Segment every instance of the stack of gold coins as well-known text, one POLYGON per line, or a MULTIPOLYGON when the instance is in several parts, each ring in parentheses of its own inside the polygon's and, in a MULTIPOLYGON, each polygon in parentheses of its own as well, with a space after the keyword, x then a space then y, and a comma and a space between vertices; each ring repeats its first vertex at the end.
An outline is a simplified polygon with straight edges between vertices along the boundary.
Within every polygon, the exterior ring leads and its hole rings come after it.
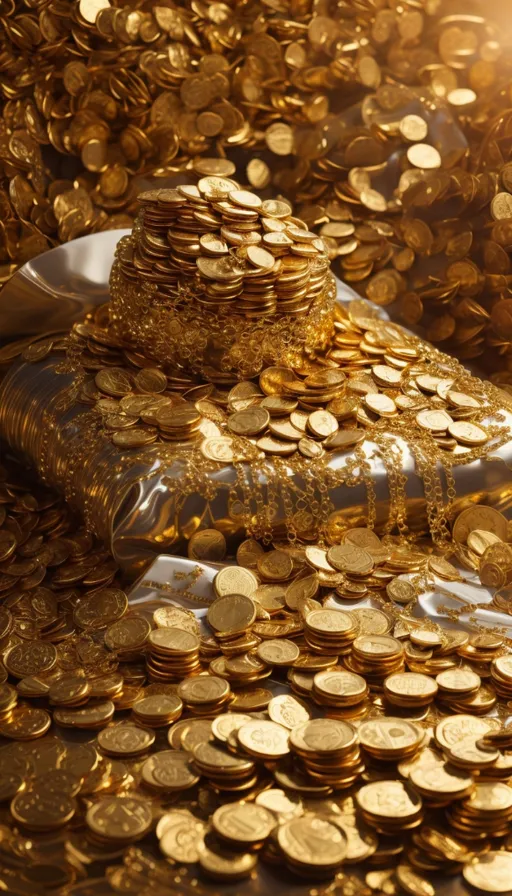
POLYGON ((193 763, 198 772, 206 778, 216 789, 228 793, 237 793, 253 788, 258 779, 255 763, 246 756, 237 755, 227 749, 224 745, 206 742, 196 745, 193 751, 193 763))
POLYGON ((410 783, 421 796, 426 805, 432 808, 436 808, 448 806, 472 793, 474 786, 473 779, 469 771, 458 768, 451 764, 443 762, 442 757, 439 762, 420 762, 412 766, 409 777, 410 783))
POLYGON ((359 789, 356 795, 356 800, 364 820, 369 826, 386 836, 398 835, 402 832, 412 830, 420 826, 423 820, 423 806, 421 797, 405 783, 397 780, 380 780, 365 785, 359 789))
POLYGON ((97 737, 98 746, 103 754, 110 757, 131 759, 142 755, 148 751, 155 741, 155 731, 131 723, 120 723, 106 728, 99 733, 97 737))
POLYGON ((447 817, 451 827, 455 830, 457 836, 464 840, 479 841, 492 837, 504 837, 509 835, 512 816, 512 788, 504 782, 487 782, 476 783, 471 794, 465 799, 454 803, 447 811, 447 817))
MULTIPOLYGON (((313 679, 312 695, 316 703, 321 706, 336 710, 336 718, 357 718, 359 714, 365 714, 367 710, 367 698, 370 691, 364 677, 340 668, 332 668, 315 673, 313 679)), ((333 713, 329 711, 328 715, 333 718, 333 713)))
POLYGON ((314 719, 297 726, 290 732, 290 748, 301 760, 309 776, 319 783, 341 789, 350 786, 364 769, 360 754, 356 731, 352 725, 344 721, 336 719, 314 719))
POLYGON ((436 682, 439 688, 438 697, 438 702, 453 712, 457 712, 459 707, 464 707, 465 701, 471 701, 479 691, 482 682, 480 676, 469 667, 461 667, 444 670, 436 676, 436 682))
POLYGON ((145 696, 140 700, 135 702, 132 708, 132 714, 135 721, 150 728, 164 727, 175 721, 180 717, 183 707, 182 701, 176 696, 168 694, 153 694, 155 695, 145 696))
POLYGON ((350 653, 352 643, 358 634, 359 626, 355 619, 347 612, 341 610, 318 609, 306 614, 304 621, 304 635, 308 648, 314 653, 338 655, 345 655, 350 653))
POLYGON ((491 680, 497 694, 503 699, 512 700, 512 655, 509 654, 498 657, 491 662, 491 680))
POLYGON ((178 688, 177 694, 184 704, 186 709, 193 714, 199 716, 206 716, 215 715, 222 711, 231 701, 233 696, 228 682, 217 676, 209 675, 200 675, 182 681, 178 688))
POLYGON ((362 722, 358 729, 358 735, 365 759, 379 760, 385 762, 398 762, 412 757, 420 748, 424 740, 425 734, 422 728, 410 721, 394 717, 387 717, 376 719, 368 719, 362 722))
POLYGON ((352 645, 352 653, 344 659, 344 663, 348 669, 364 676, 369 686, 380 687, 386 677, 393 673, 404 670, 404 650, 402 644, 395 638, 389 635, 363 635, 356 638, 352 645))
POLYGON ((151 681, 170 682, 179 681, 188 675, 193 675, 200 667, 200 661, 199 657, 200 643, 199 639, 194 633, 173 627, 168 628, 157 628, 150 632, 147 644, 146 663, 149 677, 151 681))
POLYGON ((276 819, 273 813, 263 806, 248 802, 225 803, 213 813, 211 820, 213 830, 220 840, 235 850, 248 849, 252 851, 261 848, 276 826, 276 819))
POLYGON ((219 572, 214 580, 214 587, 218 596, 208 608, 207 619, 221 648, 227 648, 227 655, 240 653, 250 648, 246 645, 251 644, 250 632, 257 615, 257 606, 250 595, 255 591, 258 585, 258 579, 250 570, 246 570, 235 567, 226 567, 219 572), (245 590, 236 591, 232 589, 238 587, 245 590))
POLYGON ((293 217, 291 207, 286 201, 264 200, 251 191, 240 189, 239 184, 230 178, 211 175, 200 178, 197 185, 181 185, 173 190, 150 190, 138 196, 142 208, 135 248, 128 248, 120 254, 121 271, 131 281, 138 275, 156 284, 162 298, 173 295, 183 278, 193 278, 193 300, 211 310, 228 304, 251 317, 276 313, 304 314, 325 286, 328 269, 328 260, 323 240, 309 230, 303 221, 293 217))
POLYGON ((225 679, 235 686, 242 686, 261 679, 269 677, 272 671, 254 652, 249 652, 228 657, 222 656, 212 660, 208 666, 212 674, 225 679))
POLYGON ((407 672, 402 672, 391 675, 385 679, 383 684, 385 701, 392 707, 406 711, 429 706, 436 696, 438 689, 436 682, 429 676, 421 673, 407 672))
POLYGON ((464 865, 472 859, 472 851, 467 845, 462 843, 454 836, 445 830, 424 824, 413 836, 414 847, 409 856, 409 860, 415 867, 428 872, 443 872, 447 874, 453 874, 459 872, 464 865))

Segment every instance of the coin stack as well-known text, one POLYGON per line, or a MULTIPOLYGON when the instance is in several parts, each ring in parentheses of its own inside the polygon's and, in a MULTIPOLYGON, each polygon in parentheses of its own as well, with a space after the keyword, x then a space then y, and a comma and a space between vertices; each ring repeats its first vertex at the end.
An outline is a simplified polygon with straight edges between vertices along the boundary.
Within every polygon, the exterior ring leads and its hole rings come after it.
POLYGON ((239 793, 246 790, 252 790, 258 779, 255 763, 246 756, 242 756, 227 749, 223 745, 208 743, 197 744, 193 751, 193 763, 198 772, 202 775, 217 789, 226 793, 239 793))
POLYGON ((407 672, 393 674, 386 678, 383 683, 385 700, 390 707, 395 707, 406 711, 429 706, 435 698, 438 691, 438 685, 427 675, 421 673, 407 672))
POLYGON ((510 833, 510 821, 512 817, 512 789, 505 782, 483 782, 476 784, 472 793, 465 799, 455 802, 446 813, 450 824, 462 840, 478 841, 491 837, 505 837, 510 833))
POLYGON ((470 861, 473 855, 470 848, 464 844, 459 842, 456 838, 446 831, 425 824, 411 836, 415 845, 414 855, 416 868, 421 868, 428 872, 443 872, 450 875, 459 872, 465 863, 470 861))
POLYGON ((224 710, 231 701, 233 696, 228 682, 217 676, 207 675, 201 675, 192 678, 184 679, 178 687, 178 695, 187 710, 195 716, 208 716, 215 715, 224 710))
POLYGON ((332 719, 315 719, 296 726, 290 734, 290 748, 301 760, 308 775, 320 784, 339 789, 351 786, 364 769, 364 763, 362 762, 355 729, 348 722, 332 719))
POLYGON ((355 718, 366 713, 369 688, 364 678, 351 672, 334 667, 328 670, 318 672, 313 676, 312 695, 317 704, 327 708, 327 714, 333 718, 332 710, 336 710, 336 717, 346 719, 355 718))
POLYGON ((509 654, 498 657, 491 662, 491 680, 497 694, 503 699, 512 700, 512 658, 509 654))
POLYGON ((346 612, 339 610, 320 609, 307 614, 304 620, 304 636, 309 649, 314 653, 343 656, 351 653, 351 647, 357 635, 359 627, 356 621, 346 612))
POLYGON ((155 629, 149 635, 147 644, 146 661, 149 679, 153 681, 167 682, 180 681, 188 675, 192 675, 200 669, 200 660, 199 656, 200 644, 199 638, 191 632, 183 631, 182 629, 169 627, 155 629))
POLYGON ((180 285, 190 292, 191 300, 214 312, 231 305, 236 312, 252 317, 280 314, 306 314, 312 304, 325 288, 328 269, 328 260, 322 239, 310 231, 302 221, 293 217, 290 204, 277 200, 262 200, 256 193, 242 189, 236 181, 218 176, 204 176, 197 183, 179 186, 174 190, 151 190, 138 195, 142 208, 134 249, 120 253, 121 272, 132 282, 137 276, 156 284, 160 300, 175 298, 180 285))
POLYGON ((371 636, 362 635, 356 638, 352 645, 352 653, 344 659, 344 663, 349 670, 364 676, 370 687, 380 687, 390 674, 403 671, 404 667, 404 649, 401 642, 389 635, 371 636))
POLYGON ((408 785, 396 780, 382 780, 365 785, 360 788, 356 795, 356 800, 364 820, 368 825, 379 833, 387 837, 411 830, 421 826, 423 819, 423 804, 420 796, 411 789, 408 785))
POLYGON ((363 755, 366 759, 377 760, 383 763, 404 761, 415 755, 424 741, 424 730, 412 722, 395 717, 387 717, 383 719, 369 719, 362 721, 358 729, 358 733, 360 744, 363 750, 363 755))
POLYGON ((183 706, 182 701, 177 697, 173 695, 161 694, 156 694, 145 697, 140 700, 135 702, 132 708, 132 714, 135 721, 150 728, 166 727, 181 716, 183 706))

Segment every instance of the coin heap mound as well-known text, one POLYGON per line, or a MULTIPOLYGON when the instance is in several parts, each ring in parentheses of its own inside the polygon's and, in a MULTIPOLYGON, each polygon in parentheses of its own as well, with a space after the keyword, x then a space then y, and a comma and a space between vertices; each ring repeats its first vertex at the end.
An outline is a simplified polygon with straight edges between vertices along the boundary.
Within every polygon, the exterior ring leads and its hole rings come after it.
MULTIPOLYGON (((27 489, 27 476, 0 468, 0 643, 0 794, 5 805, 1 868, 2 880, 15 870, 22 886, 9 879, 9 892, 26 892, 42 873, 51 893, 74 884, 78 857, 84 878, 96 862, 107 862, 112 891, 139 892, 145 876, 166 892, 194 885, 199 870, 208 882, 243 880, 264 866, 267 881, 283 864, 299 883, 330 881, 357 896, 384 892, 392 896, 434 896, 430 873, 462 874, 467 882, 482 892, 508 893, 512 871, 510 824, 512 817, 512 726, 506 723, 512 686, 511 642, 494 631, 469 633, 416 618, 392 596, 413 603, 422 590, 461 581, 464 568, 489 576, 488 552, 509 550, 507 521, 496 509, 474 506, 458 515, 443 555, 427 540, 413 545, 357 527, 346 531, 332 552, 319 544, 263 546, 252 538, 240 544, 234 562, 219 566, 202 631, 194 613, 163 601, 130 607, 111 557, 75 526, 64 504, 38 485, 27 489), (359 569, 356 598, 351 588, 355 568, 359 569), (373 605, 353 605, 359 598, 370 598, 373 605), (454 553, 459 570, 446 558, 454 553)), ((201 529, 191 541, 191 555, 222 562, 225 556, 221 534, 201 529)), ((507 599, 507 585, 496 593, 507 599)))
POLYGON ((279 199, 261 199, 257 193, 242 188, 231 178, 205 175, 195 184, 180 185, 175 189, 150 190, 140 194, 141 211, 131 236, 121 240, 111 278, 111 317, 116 333, 148 351, 156 360, 177 362, 187 369, 217 368, 227 352, 232 356, 236 345, 251 350, 250 333, 264 335, 263 322, 273 324, 272 338, 259 350, 268 360, 285 361, 290 352, 322 343, 324 332, 332 328, 332 281, 326 247, 321 237, 309 230, 303 221, 293 216, 290 204, 279 199), (276 324, 291 335, 296 332, 292 344, 277 339, 276 324), (318 324, 316 335, 308 325, 302 319, 318 324), (193 355, 192 342, 198 342, 193 355), (203 353, 201 366, 199 348, 203 353))

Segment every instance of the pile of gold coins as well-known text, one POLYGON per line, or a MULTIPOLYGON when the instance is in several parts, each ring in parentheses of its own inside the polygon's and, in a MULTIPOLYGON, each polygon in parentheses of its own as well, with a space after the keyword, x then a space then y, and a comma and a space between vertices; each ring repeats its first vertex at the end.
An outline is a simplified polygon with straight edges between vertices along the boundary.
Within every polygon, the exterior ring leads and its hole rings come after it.
MULTIPOLYGON (((39 361, 53 352, 67 352, 84 373, 77 400, 95 410, 94 422, 121 449, 141 448, 158 441, 179 451, 195 445, 207 461, 228 463, 236 459, 262 456, 320 458, 357 448, 363 440, 391 430, 415 443, 421 440, 427 452, 475 459, 495 437, 503 438, 503 430, 488 421, 499 401, 500 395, 449 362, 436 365, 424 346, 396 326, 383 322, 365 301, 353 300, 346 310, 338 306, 331 343, 313 358, 305 358, 298 368, 266 367, 256 381, 246 380, 233 384, 234 376, 225 376, 226 383, 201 382, 199 378, 149 361, 130 343, 115 336, 101 309, 95 319, 74 325, 70 338, 46 338, 16 349, 26 361, 39 361)), ((13 353, 9 346, 6 355, 11 363, 13 353)), ((86 418, 86 427, 91 428, 91 417, 86 418)))
POLYGON ((467 884, 483 892, 508 893, 512 859, 509 828, 512 815, 512 727, 507 724, 512 694, 511 641, 493 629, 468 632, 453 627, 445 629, 411 612, 420 593, 486 570, 486 553, 509 548, 509 524, 496 509, 478 505, 463 511, 454 522, 450 547, 441 555, 427 539, 414 546, 390 535, 380 538, 368 529, 348 529, 335 547, 281 543, 264 547, 252 538, 239 545, 236 562, 226 563, 222 534, 201 529, 191 541, 190 556, 220 562, 203 627, 192 611, 162 601, 130 608, 114 562, 74 523, 63 503, 11 466, 0 470, 1 653, 0 716, 0 798, 5 806, 0 879, 11 892, 26 892, 35 880, 44 891, 80 892, 82 881, 93 887, 90 864, 104 863, 111 892, 135 890, 146 873, 155 892, 199 878, 205 894, 213 882, 237 882, 265 871, 279 876, 284 865, 292 881, 344 886, 356 895, 383 891, 393 896, 435 896, 430 874, 462 874, 467 884))
POLYGON ((3 129, 1 279, 5 282, 18 266, 48 248, 81 235, 134 224, 136 193, 191 170, 198 177, 221 173, 202 161, 215 156, 229 177, 238 161, 238 179, 245 186, 263 189, 270 183, 286 197, 299 203, 299 215, 329 242, 331 255, 342 259, 344 276, 372 300, 397 303, 405 321, 425 323, 429 339, 442 342, 466 358, 481 356, 508 381, 512 333, 507 285, 510 274, 510 162, 508 148, 510 64, 507 49, 508 24, 502 3, 474 0, 463 9, 455 2, 357 3, 357 15, 346 16, 344 9, 288 8, 258 1, 248 10, 235 4, 151 6, 91 0, 28 6, 15 0, 3 12, 3 129))
POLYGON ((181 185, 174 190, 153 190, 144 192, 137 197, 142 206, 140 228, 135 237, 135 247, 120 253, 121 272, 129 281, 140 277, 157 286, 155 301, 160 302, 178 295, 178 286, 183 283, 191 294, 191 300, 215 311, 224 306, 232 307, 238 313, 251 317, 277 313, 306 314, 315 298, 324 290, 329 267, 323 240, 292 216, 292 208, 285 202, 272 199, 263 200, 257 193, 243 189, 232 179, 212 175, 201 178, 196 186, 192 184, 181 185))

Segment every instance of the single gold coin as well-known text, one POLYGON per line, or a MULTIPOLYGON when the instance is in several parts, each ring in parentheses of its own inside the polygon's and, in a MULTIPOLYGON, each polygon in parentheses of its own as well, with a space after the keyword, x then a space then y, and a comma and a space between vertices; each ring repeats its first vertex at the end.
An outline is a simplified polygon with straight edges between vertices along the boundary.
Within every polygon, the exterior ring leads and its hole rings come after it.
POLYGON ((300 649, 293 641, 286 639, 269 639, 261 643, 257 649, 257 655, 263 662, 273 666, 290 666, 296 661, 300 654, 300 649))
POLYGON ((250 437, 257 435, 266 429, 270 420, 270 415, 268 411, 260 407, 252 407, 245 410, 238 411, 230 416, 227 421, 229 429, 237 435, 250 437))
POLYGON ((226 566, 217 573, 214 580, 214 590, 219 598, 226 595, 240 595, 250 597, 258 586, 259 582, 255 575, 248 569, 235 566, 226 566))
POLYGON ((224 840, 241 845, 255 845, 262 842, 269 836, 276 825, 276 820, 274 814, 262 806, 251 803, 229 803, 219 807, 213 814, 211 820, 212 826, 217 835, 224 840))
POLYGON ((241 745, 250 755, 270 759, 282 758, 290 752, 288 740, 289 731, 277 722, 262 720, 256 720, 244 724, 237 732, 238 741, 241 745))
POLYGON ((357 575, 367 575, 374 569, 374 561, 371 555, 364 549, 353 544, 347 543, 331 547, 327 553, 327 561, 336 569, 345 572, 357 575))
POLYGON ((476 446, 484 444, 488 439, 488 433, 482 427, 467 421, 455 421, 448 426, 448 433, 463 445, 476 446))
POLYGON ((412 114, 407 115, 400 121, 399 128, 401 134, 407 141, 414 142, 421 142, 425 140, 428 132, 428 125, 426 121, 418 115, 412 114))
POLYGON ((116 757, 131 756, 135 756, 147 752, 155 740, 155 732, 147 729, 130 724, 120 724, 106 728, 99 732, 97 738, 100 749, 107 755, 116 757))
POLYGON ((436 169, 441 167, 442 163, 441 157, 437 149, 431 145, 421 142, 410 145, 407 151, 407 158, 411 165, 417 168, 424 169, 436 169))
POLYGON ((85 819, 86 825, 92 833, 114 844, 132 843, 142 838, 150 829, 152 822, 152 813, 151 806, 148 802, 129 796, 124 797, 110 796, 99 800, 88 809, 85 819))
MULTIPOLYGON (((208 608, 207 617, 208 622, 214 631, 222 633, 230 632, 230 633, 246 631, 252 625, 256 618, 256 604, 252 598, 243 594, 229 593, 217 598, 208 608)), ((240 574, 247 573, 247 577, 252 575, 249 570, 239 570, 240 574)), ((214 581, 218 579, 219 573, 214 581)))
POLYGON ((506 893, 511 891, 512 855, 509 851, 491 851, 477 857, 463 867, 462 873, 466 882, 482 892, 499 893, 506 893))
POLYGON ((348 847, 347 838, 342 829, 321 815, 309 814, 300 817, 294 818, 280 825, 277 832, 278 843, 286 859, 290 861, 296 869, 306 868, 318 871, 325 869, 333 869, 341 865, 346 856, 348 847))
POLYGON ((403 891, 411 896, 435 896, 435 888, 430 882, 420 875, 410 865, 400 864, 396 869, 396 877, 399 884, 403 891))
POLYGON ((281 694, 271 699, 267 709, 270 719, 287 729, 291 730, 298 725, 309 720, 310 716, 308 708, 299 700, 291 694, 281 694))
POLYGON ((417 817, 422 807, 422 801, 419 795, 407 787, 404 783, 394 780, 381 780, 362 786, 356 794, 356 801, 358 805, 369 817, 384 821, 391 819, 395 821, 403 821, 417 817))

